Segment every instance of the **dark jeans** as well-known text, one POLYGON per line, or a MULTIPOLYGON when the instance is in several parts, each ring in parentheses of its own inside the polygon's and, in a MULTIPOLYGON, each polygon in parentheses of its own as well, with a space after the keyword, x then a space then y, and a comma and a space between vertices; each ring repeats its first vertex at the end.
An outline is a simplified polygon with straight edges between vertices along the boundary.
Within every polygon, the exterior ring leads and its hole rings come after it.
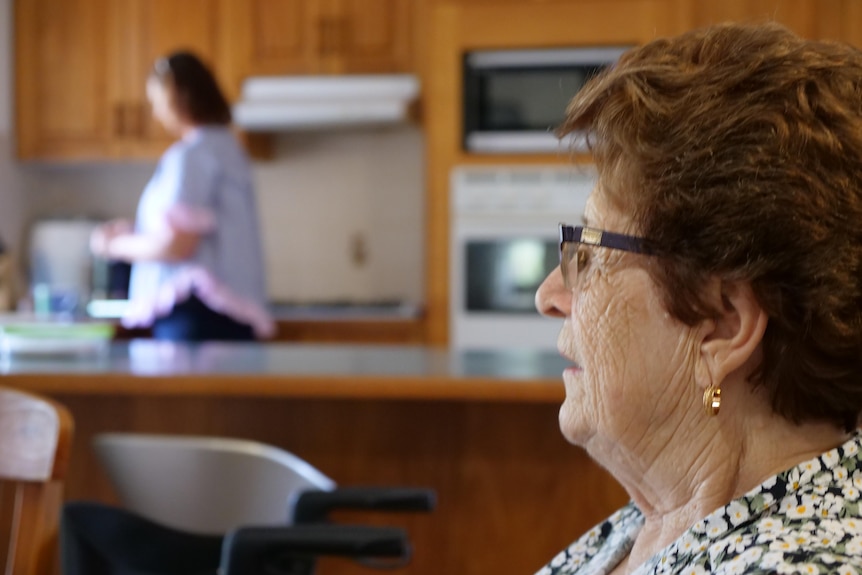
POLYGON ((157 319, 152 328, 153 338, 161 340, 184 341, 204 341, 209 340, 232 341, 251 341, 255 339, 251 326, 239 322, 206 306, 200 299, 193 295, 189 299, 175 305, 171 313, 164 317, 157 319))

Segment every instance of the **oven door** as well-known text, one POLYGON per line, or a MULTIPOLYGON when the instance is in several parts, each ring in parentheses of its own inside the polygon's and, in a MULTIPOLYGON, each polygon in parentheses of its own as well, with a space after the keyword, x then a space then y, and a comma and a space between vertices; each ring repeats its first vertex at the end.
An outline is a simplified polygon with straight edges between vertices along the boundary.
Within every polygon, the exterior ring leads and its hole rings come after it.
POLYGON ((512 348, 554 350, 562 322, 559 318, 542 317, 535 308, 535 293, 542 281, 558 264, 559 241, 554 232, 558 223, 552 215, 539 221, 525 222, 523 217, 515 221, 474 222, 458 227, 453 235, 451 262, 450 340, 453 347, 461 349, 501 349, 512 348))

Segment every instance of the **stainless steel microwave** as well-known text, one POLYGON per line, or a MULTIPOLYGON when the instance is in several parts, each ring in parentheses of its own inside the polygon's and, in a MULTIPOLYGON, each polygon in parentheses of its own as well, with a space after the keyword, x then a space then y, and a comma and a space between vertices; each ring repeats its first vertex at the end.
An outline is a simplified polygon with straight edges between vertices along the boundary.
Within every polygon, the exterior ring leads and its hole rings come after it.
POLYGON ((576 141, 561 142, 554 134, 555 129, 563 121, 566 107, 571 99, 587 80, 604 68, 614 63, 628 47, 584 47, 553 49, 486 50, 465 53, 463 63, 463 146, 468 152, 483 153, 544 153, 561 151, 583 144, 576 141))

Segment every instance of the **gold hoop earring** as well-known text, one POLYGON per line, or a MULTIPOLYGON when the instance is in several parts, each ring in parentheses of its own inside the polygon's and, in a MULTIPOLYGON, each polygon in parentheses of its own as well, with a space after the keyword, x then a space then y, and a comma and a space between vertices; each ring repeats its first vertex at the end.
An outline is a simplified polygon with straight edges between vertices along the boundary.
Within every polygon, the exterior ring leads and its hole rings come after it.
POLYGON ((710 383, 705 390, 703 396, 703 403, 705 411, 708 416, 714 416, 718 414, 721 406, 721 391, 720 387, 714 386, 710 383))

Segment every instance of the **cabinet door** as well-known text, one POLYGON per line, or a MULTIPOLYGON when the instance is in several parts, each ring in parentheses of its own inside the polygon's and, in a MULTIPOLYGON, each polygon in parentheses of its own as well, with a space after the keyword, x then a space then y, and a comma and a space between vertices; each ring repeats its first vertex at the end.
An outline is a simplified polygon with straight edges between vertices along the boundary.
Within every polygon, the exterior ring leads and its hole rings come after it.
POLYGON ((821 31, 820 37, 840 39, 853 45, 858 48, 862 48, 862 3, 858 0, 818 0, 818 12, 821 31))
POLYGON ((223 0, 225 5, 223 29, 231 50, 228 65, 232 94, 238 94, 242 80, 250 76, 262 75, 369 73, 403 72, 412 69, 411 52, 413 0, 223 0))
POLYGON ((187 48, 195 51, 219 72, 217 57, 220 41, 217 37, 218 0, 70 0, 22 0, 16 3, 16 106, 18 153, 21 158, 76 160, 121 157, 156 158, 172 139, 152 119, 145 92, 146 79, 155 58, 175 49, 187 48))
POLYGON ((334 20, 324 18, 323 23, 333 29, 336 47, 326 64, 328 71, 336 73, 379 73, 408 72, 413 68, 411 58, 411 42, 413 38, 412 5, 414 0, 334 0, 336 5, 334 20))
POLYGON ((238 94, 242 80, 246 77, 260 75, 304 74, 318 72, 318 52, 320 44, 319 11, 320 7, 318 0, 225 0, 222 25, 230 52, 228 56, 229 89, 232 94, 238 94))
POLYGON ((112 52, 105 31, 111 18, 112 0, 20 0, 15 2, 16 122, 18 156, 23 159, 101 158, 109 153, 115 118, 110 115, 113 88, 108 73, 112 52))
POLYGON ((725 0, 721 2, 702 2, 698 0, 690 0, 692 24, 697 27, 725 21, 754 22, 774 20, 783 24, 798 34, 808 38, 825 39, 835 39, 853 41, 854 34, 860 30, 859 17, 859 0, 725 0))
POLYGON ((203 59, 211 68, 217 78, 221 80, 219 52, 218 21, 218 2, 213 0, 126 0, 130 8, 125 16, 129 19, 117 28, 116 33, 121 36, 120 45, 124 45, 126 57, 114 74, 122 80, 122 99, 116 104, 122 108, 126 121, 126 130, 118 140, 119 154, 124 157, 157 157, 174 139, 152 117, 150 106, 146 97, 146 80, 156 59, 176 50, 190 50, 203 59))

